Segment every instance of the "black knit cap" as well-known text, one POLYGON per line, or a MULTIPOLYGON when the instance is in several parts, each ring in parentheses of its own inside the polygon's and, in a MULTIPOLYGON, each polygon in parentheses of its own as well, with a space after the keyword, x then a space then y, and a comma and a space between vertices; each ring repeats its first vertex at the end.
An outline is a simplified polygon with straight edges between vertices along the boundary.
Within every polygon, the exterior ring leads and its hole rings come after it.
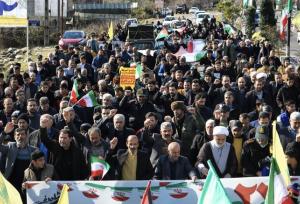
POLYGON ((35 150, 31 155, 31 160, 36 160, 40 158, 45 156, 43 152, 39 150, 35 150))
POLYGON ((19 115, 17 119, 18 122, 21 118, 22 119, 25 120, 28 124, 29 122, 29 118, 27 114, 25 113, 23 113, 19 115))

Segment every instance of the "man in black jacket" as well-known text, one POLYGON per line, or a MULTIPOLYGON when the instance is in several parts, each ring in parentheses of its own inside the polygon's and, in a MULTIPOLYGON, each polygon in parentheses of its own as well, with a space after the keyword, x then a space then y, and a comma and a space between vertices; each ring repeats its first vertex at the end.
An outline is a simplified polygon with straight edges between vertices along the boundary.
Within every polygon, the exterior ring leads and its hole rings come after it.
POLYGON ((83 180, 87 177, 88 173, 87 172, 87 168, 82 151, 73 144, 72 140, 73 138, 70 132, 69 128, 66 127, 60 131, 58 142, 49 139, 47 135, 47 131, 46 127, 49 119, 46 117, 41 120, 40 125, 40 132, 41 140, 50 152, 53 153, 53 164, 56 170, 60 180, 83 180))
POLYGON ((173 142, 168 145, 168 153, 167 155, 163 155, 159 158, 157 166, 156 166, 154 178, 162 180, 179 180, 184 179, 191 178, 194 182, 197 178, 196 174, 191 165, 189 161, 186 157, 180 155, 180 147, 179 143, 175 142, 173 142))

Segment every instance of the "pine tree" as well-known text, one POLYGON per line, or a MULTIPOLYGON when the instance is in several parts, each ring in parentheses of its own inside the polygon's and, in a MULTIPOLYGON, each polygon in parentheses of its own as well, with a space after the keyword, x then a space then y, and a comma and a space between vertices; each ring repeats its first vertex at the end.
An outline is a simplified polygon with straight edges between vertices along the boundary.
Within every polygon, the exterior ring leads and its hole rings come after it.
POLYGON ((265 26, 272 26, 270 27, 276 26, 275 12, 274 11, 273 4, 271 0, 262 0, 260 10, 260 26, 262 30, 265 26))
POLYGON ((246 12, 247 16, 246 14, 246 34, 248 38, 252 38, 251 37, 255 30, 255 15, 256 11, 255 7, 249 7, 246 12))

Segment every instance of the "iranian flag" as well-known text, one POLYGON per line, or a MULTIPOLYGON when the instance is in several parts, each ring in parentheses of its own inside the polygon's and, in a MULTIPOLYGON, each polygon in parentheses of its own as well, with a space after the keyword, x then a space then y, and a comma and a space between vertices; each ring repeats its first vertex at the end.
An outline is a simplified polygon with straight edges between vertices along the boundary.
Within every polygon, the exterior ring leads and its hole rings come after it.
POLYGON ((82 107, 94 107, 99 105, 97 101, 96 97, 93 91, 92 90, 90 91, 79 100, 77 101, 76 105, 78 105, 82 107))
POLYGON ((215 204, 219 203, 226 204, 230 204, 232 203, 229 198, 226 191, 223 186, 210 160, 208 160, 209 170, 202 190, 198 201, 198 204, 215 204))
POLYGON ((151 181, 149 181, 146 188, 141 201, 141 204, 150 204, 154 203, 152 201, 151 186, 151 181))
POLYGON ((75 104, 78 100, 79 95, 78 90, 78 86, 77 79, 75 79, 73 85, 71 92, 70 98, 70 102, 73 104, 75 104))
POLYGON ((288 0, 288 4, 287 7, 286 7, 282 10, 282 14, 280 28, 280 34, 279 32, 280 38, 281 40, 285 40, 285 30, 288 23, 288 18, 290 13, 292 9, 292 1, 290 0, 288 0))
POLYGON ((100 177, 102 179, 109 170, 110 169, 110 165, 104 161, 105 160, 99 158, 95 156, 91 156, 91 176, 95 178, 96 177, 100 177))
POLYGON ((268 190, 267 195, 265 200, 265 204, 292 204, 294 203, 290 197, 287 195, 289 195, 282 173, 281 173, 276 160, 275 158, 272 158, 271 164, 271 168, 269 178, 268 190))
POLYGON ((159 34, 157 36, 155 40, 160 40, 165 38, 168 37, 168 32, 167 28, 163 27, 159 34))

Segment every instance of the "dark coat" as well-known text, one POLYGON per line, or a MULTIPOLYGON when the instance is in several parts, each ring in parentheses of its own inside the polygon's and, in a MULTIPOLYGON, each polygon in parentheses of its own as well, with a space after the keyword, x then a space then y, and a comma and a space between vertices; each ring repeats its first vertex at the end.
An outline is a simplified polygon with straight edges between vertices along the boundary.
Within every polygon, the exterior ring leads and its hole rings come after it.
POLYGON ((199 152, 203 145, 208 142, 211 141, 211 140, 206 133, 206 132, 203 134, 198 134, 194 137, 193 142, 190 149, 190 160, 193 166, 196 163, 198 154, 199 154, 199 152))
POLYGON ((234 147, 231 144, 230 147, 229 154, 227 159, 226 168, 222 175, 222 173, 221 173, 213 156, 213 155, 210 142, 206 142, 201 148, 197 158, 198 158, 198 160, 196 164, 197 167, 199 163, 203 163, 208 170, 209 168, 207 161, 208 162, 210 159, 219 177, 223 178, 226 174, 230 174, 233 178, 236 174, 238 165, 237 159, 235 153, 234 147))
MULTIPOLYGON (((41 140, 50 152, 54 154, 53 159, 54 160, 53 164, 58 175, 61 180, 67 179, 62 176, 62 175, 66 174, 65 169, 62 168, 64 163, 68 161, 64 160, 65 154, 66 151, 60 146, 58 142, 50 140, 47 136, 47 132, 45 128, 40 128, 40 130, 41 140)), ((72 172, 68 172, 71 174, 72 180, 82 180, 86 179, 88 174, 87 169, 88 169, 85 162, 84 156, 81 150, 78 148, 72 143, 71 144, 70 149, 72 157, 72 172)))
MULTIPOLYGON (((137 154, 137 163, 136 176, 136 180, 148 180, 152 178, 153 176, 153 168, 150 161, 148 154, 142 151, 138 151, 137 154)), ((127 149, 122 149, 117 152, 117 154, 111 157, 108 155, 107 161, 108 161, 114 171, 114 175, 116 179, 121 180, 122 178, 122 172, 123 166, 127 158, 129 153, 127 149)))
MULTIPOLYGON (((176 169, 175 178, 173 179, 179 180, 190 179, 194 176, 196 176, 196 174, 191 165, 188 159, 189 158, 183 157, 185 156, 180 156, 176 162, 176 169)), ((170 164, 169 155, 163 155, 159 158, 158 163, 155 169, 154 177, 155 179, 164 180, 170 180, 171 178, 171 169, 170 164)))
MULTIPOLYGON (((248 92, 247 93, 245 97, 247 105, 247 112, 250 112, 254 110, 256 106, 256 102, 257 98, 255 90, 252 90, 248 92)), ((263 94, 262 97, 265 103, 271 106, 273 105, 273 101, 272 94, 263 90, 263 94)))
POLYGON ((270 152, 269 149, 270 149, 269 145, 263 148, 259 146, 259 144, 254 140, 252 141, 243 143, 245 144, 244 145, 242 152, 241 159, 241 163, 243 170, 243 175, 246 176, 257 176, 256 173, 261 170, 260 165, 261 167, 262 162, 266 157, 270 156, 270 152))

